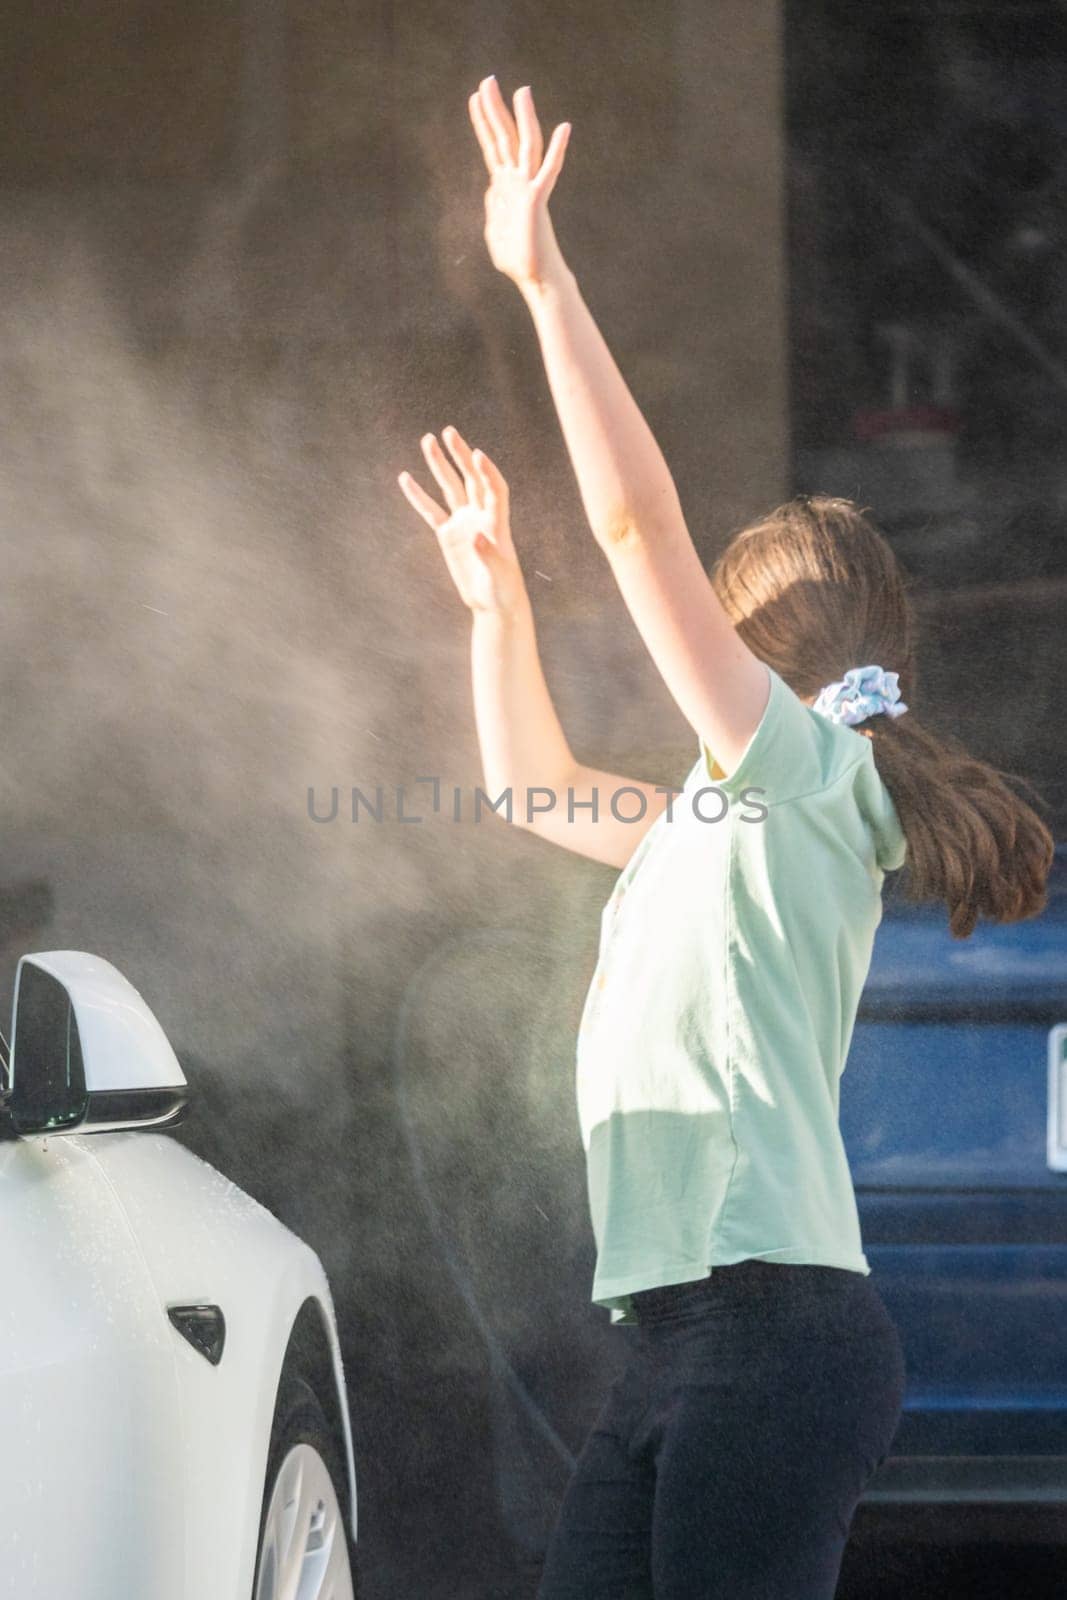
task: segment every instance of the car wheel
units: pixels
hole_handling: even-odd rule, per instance
[[[300,1600],[356,1600],[357,1593],[343,1502],[347,1499],[346,1476],[338,1450],[322,1408],[310,1387],[301,1381],[289,1384],[279,1400],[268,1457],[252,1600],[274,1600],[299,1594]]]

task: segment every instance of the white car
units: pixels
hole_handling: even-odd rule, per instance
[[[22,956],[16,978],[11,1041],[0,1086],[0,1506],[0,1595],[35,1600],[353,1600],[356,1491],[351,1429],[335,1319],[327,1280],[316,1254],[266,1210],[161,1130],[181,1118],[186,1082],[162,1028],[135,989],[107,962],[87,953],[62,951]]]

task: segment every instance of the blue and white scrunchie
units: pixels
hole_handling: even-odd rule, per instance
[[[852,726],[873,715],[882,713],[895,718],[909,709],[900,697],[897,673],[886,671],[877,664],[847,670],[842,680],[825,686],[814,701],[812,709],[832,722]]]

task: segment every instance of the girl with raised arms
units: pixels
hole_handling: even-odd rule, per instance
[[[943,903],[953,934],[966,938],[980,917],[1009,922],[1040,911],[1053,850],[1049,831],[996,770],[922,727],[911,707],[916,673],[912,623],[901,574],[887,541],[851,501],[801,496],[736,533],[709,576],[691,539],[671,474],[565,263],[547,210],[572,130],[560,123],[545,148],[530,88],[518,89],[511,110],[491,77],[469,99],[469,114],[488,173],[484,234],[493,265],[519,289],[529,310],[588,522],[655,665],[693,731],[694,757],[681,800],[712,783],[732,800],[755,788],[766,814],[754,821],[734,803],[714,826],[642,778],[590,769],[573,754],[545,686],[528,595],[511,537],[508,488],[499,467],[451,426],[421,442],[444,507],[404,472],[399,487],[435,532],[460,596],[471,610],[473,700],[487,792],[542,787],[601,805],[514,813],[515,823],[621,871],[602,917],[599,957],[579,1027],[576,1087],[597,1258],[591,1299],[617,1323],[636,1324],[635,1343],[578,1458],[549,1545],[538,1600],[831,1600],[855,1505],[890,1448],[901,1412],[905,1374],[900,1339],[869,1273],[838,1116],[838,1090],[880,914],[884,875],[905,867],[909,894]],[[605,801],[624,786],[646,800],[641,822],[623,821]]]

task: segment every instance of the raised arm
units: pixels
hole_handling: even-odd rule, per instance
[[[485,237],[494,265],[519,287],[535,324],[549,384],[590,528],[608,560],[629,611],[673,698],[726,772],[731,772],[759,723],[770,691],[767,669],[739,638],[713,589],[692,542],[670,471],[562,256],[548,212],[548,200],[562,165],[571,125],[557,126],[542,160],[543,140],[529,87],[516,91],[513,117],[494,78],[488,78],[469,99],[469,111],[491,179],[486,196]]]
[[[482,451],[473,451],[453,427],[443,437],[459,468],[458,472],[433,434],[423,436],[424,455],[449,508],[447,512],[405,471],[397,479],[408,500],[435,531],[457,589],[472,613],[471,663],[474,706],[486,792],[492,802],[510,788],[512,794],[511,822],[548,840],[606,864],[623,867],[646,830],[666,807],[667,793],[647,783],[585,766],[575,760],[558,718],[542,670],[530,601],[511,537],[508,486],[496,465]],[[613,812],[612,799],[623,786],[632,792],[617,797]]]

